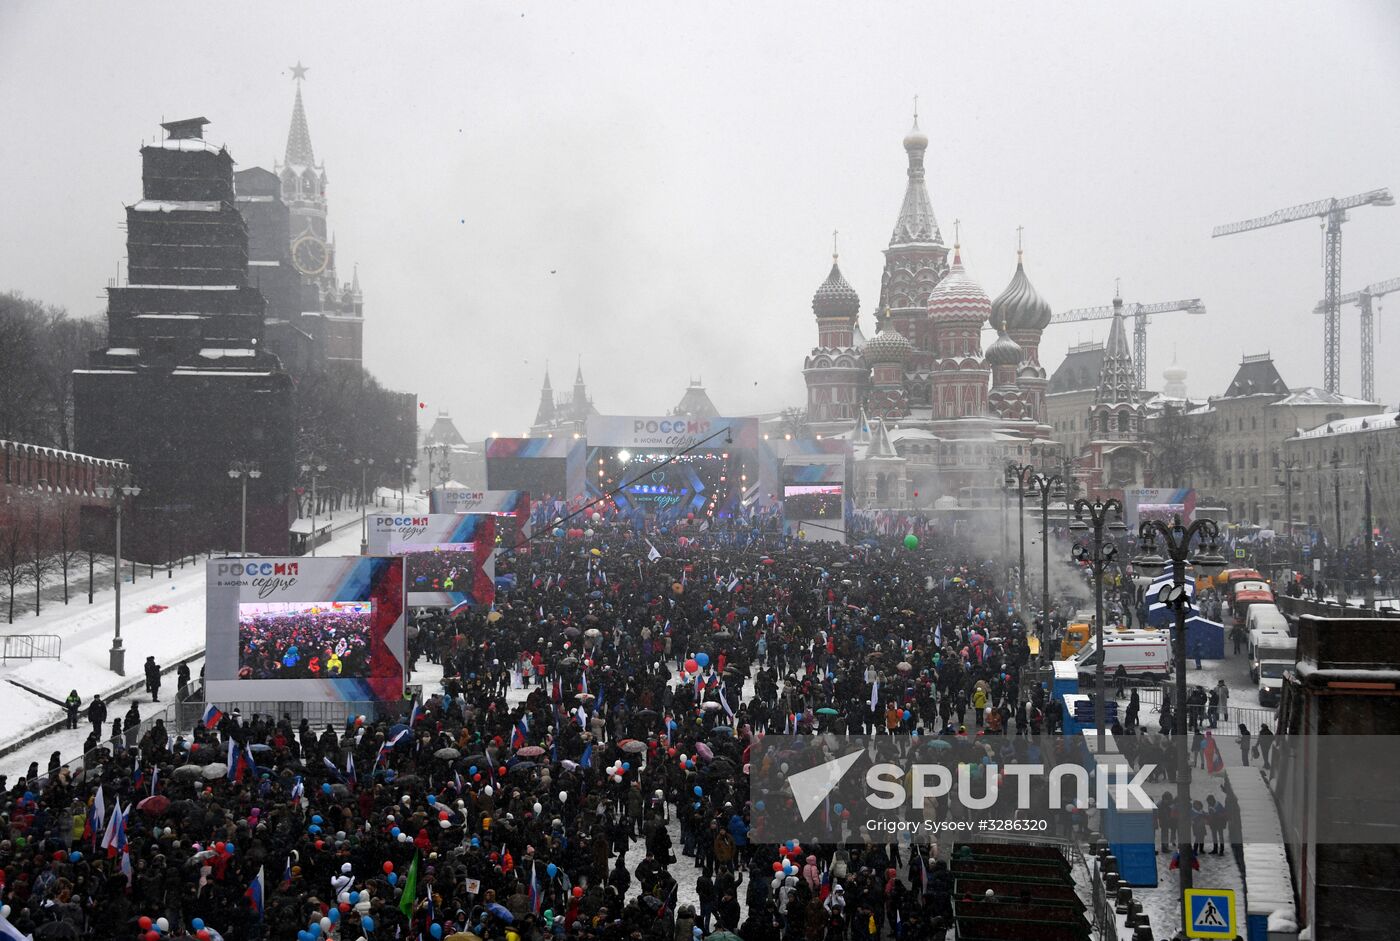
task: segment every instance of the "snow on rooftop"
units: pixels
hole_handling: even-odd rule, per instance
[[[1376,404],[1366,400],[1328,391],[1315,387],[1304,387],[1299,389],[1291,391],[1289,395],[1279,400],[1275,405],[1286,406],[1327,405],[1343,406],[1366,405]]]
[[[273,374],[268,371],[203,370],[197,369],[181,368],[173,371],[172,375],[179,376],[224,377],[266,377]]]
[[[223,147],[201,138],[179,138],[164,140],[147,146],[173,151],[190,152],[201,152],[218,153],[223,151]]]
[[[1394,411],[1338,420],[1325,423],[1309,430],[1301,432],[1294,437],[1301,439],[1309,439],[1341,434],[1352,434],[1364,431],[1375,431],[1393,429],[1400,423],[1400,411]]]
[[[166,213],[178,211],[207,212],[219,212],[223,204],[218,201],[179,201],[142,199],[130,208],[139,212],[162,212]]]
[[[139,356],[139,350],[135,348],[117,347],[111,347],[106,350],[108,355],[119,356]]]
[[[249,267],[280,267],[280,262],[276,260],[249,260]]]
[[[251,349],[239,348],[202,348],[199,352],[200,357],[208,359],[218,359],[228,357],[251,357],[255,355],[255,351]]]
[[[198,320],[205,319],[205,315],[194,313],[143,313],[135,316],[134,319],[155,320]]]

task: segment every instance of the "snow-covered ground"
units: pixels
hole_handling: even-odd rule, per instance
[[[62,657],[57,660],[11,661],[0,666],[0,715],[5,716],[0,746],[17,742],[63,718],[61,703],[71,690],[78,690],[85,707],[95,693],[107,697],[142,679],[146,656],[167,667],[203,651],[205,631],[205,567],[202,563],[173,571],[170,577],[157,566],[154,579],[147,576],[148,569],[139,568],[136,582],[124,581],[122,595],[122,639],[126,651],[125,678],[111,672],[109,658],[113,629],[113,592],[110,585],[96,593],[93,605],[87,605],[85,594],[68,605],[49,605],[39,617],[28,617],[10,627],[9,634],[57,634],[62,640]],[[77,757],[90,729],[84,713],[76,730],[53,733],[0,758],[0,773],[15,779],[35,760],[45,769],[51,752],[58,751],[63,762]],[[360,527],[359,515],[346,512],[339,518],[330,543],[318,549],[319,554],[355,555],[359,553]],[[143,718],[153,714],[149,696],[137,691],[108,704],[108,730],[112,719],[123,716],[131,701],[140,702]],[[162,680],[162,701],[169,702],[176,692],[173,672]],[[191,662],[191,675],[197,677],[203,661]],[[165,608],[149,614],[152,607]]]

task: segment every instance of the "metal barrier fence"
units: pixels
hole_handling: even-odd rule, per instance
[[[21,635],[0,635],[0,661],[7,661],[11,659],[60,659],[62,646],[61,636],[52,634],[23,634]]]
[[[407,716],[412,704],[408,701],[389,703],[372,701],[316,702],[247,702],[217,703],[225,715],[233,715],[236,710],[243,721],[251,721],[255,715],[272,717],[274,722],[287,715],[295,728],[304,719],[318,732],[328,724],[334,726],[339,733],[352,718],[364,715],[367,722]],[[188,736],[202,720],[207,704],[203,699],[189,699],[165,705],[161,710],[146,717],[132,729],[124,728],[120,739],[107,738],[95,749],[62,765],[72,773],[108,764],[119,753],[135,748],[157,721],[162,721],[172,746],[176,736]],[[42,787],[49,775],[45,774],[39,779]]]
[[[1237,706],[1232,704],[1226,710],[1227,714],[1218,716],[1217,728],[1233,733],[1239,724],[1243,724],[1253,732],[1257,732],[1261,725],[1267,724],[1276,729],[1276,709],[1261,707]],[[1162,699],[1162,692],[1160,688],[1139,688],[1140,700],[1144,707],[1151,704],[1153,713],[1159,712]]]

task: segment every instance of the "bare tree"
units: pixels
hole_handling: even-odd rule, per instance
[[[18,587],[22,584],[25,576],[27,561],[27,554],[24,548],[24,540],[21,534],[21,522],[17,517],[12,519],[12,524],[0,531],[0,581],[4,582],[8,591],[8,623],[13,624],[15,611],[15,599]]]
[[[1183,409],[1173,404],[1167,404],[1157,416],[1148,423],[1145,436],[1150,447],[1153,478],[1157,485],[1175,488],[1194,485],[1199,488],[1212,481],[1216,474],[1214,435],[1214,422],[1212,418],[1186,415]]]
[[[52,575],[57,563],[51,549],[51,534],[48,530],[43,505],[35,506],[35,508],[23,547],[26,551],[25,579],[33,583],[35,595],[35,612],[37,617],[41,612],[41,595],[45,580]]]
[[[80,541],[76,537],[76,526],[79,510],[68,499],[59,502],[58,513],[58,527],[55,560],[62,574],[64,605],[69,604],[69,568],[78,561],[81,554]]]
[[[784,434],[789,435],[795,440],[806,436],[808,428],[807,422],[808,418],[806,410],[798,407],[789,407],[782,411],[780,417],[780,425]]]

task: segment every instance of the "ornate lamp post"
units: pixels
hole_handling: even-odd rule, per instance
[[[1015,490],[1018,500],[1019,564],[1019,578],[1018,601],[1021,606],[1026,605],[1025,548],[1024,530],[1025,516],[1024,499],[1027,491],[1026,482],[1027,477],[1035,472],[1034,466],[1027,464],[1008,463],[1006,467],[1005,482],[1005,491]]]
[[[311,554],[314,558],[316,554],[317,535],[316,530],[317,498],[317,486],[318,476],[327,470],[326,464],[316,457],[311,457],[308,462],[300,465],[301,473],[310,475],[312,484],[311,515],[311,530],[309,536],[311,544]]]
[[[1030,498],[1040,498],[1040,641],[1044,642],[1050,622],[1050,500],[1064,500],[1064,479],[1057,473],[1044,473],[1037,469],[1023,487]]]
[[[114,635],[109,660],[109,668],[119,676],[124,676],[125,652],[120,633],[121,619],[122,515],[124,499],[138,497],[142,489],[131,482],[129,470],[116,470],[107,482],[95,488],[96,495],[107,500],[113,511],[115,520],[114,545]]]
[[[1208,575],[1223,569],[1226,563],[1219,551],[1219,529],[1211,519],[1198,519],[1185,528],[1178,518],[1171,526],[1157,519],[1143,521],[1139,528],[1139,546],[1141,554],[1134,562],[1135,567],[1150,573],[1163,571],[1169,563],[1172,573],[1172,584],[1159,590],[1158,600],[1174,611],[1176,629],[1173,641],[1175,688],[1174,740],[1178,779],[1177,808],[1178,816],[1178,862],[1180,877],[1180,908],[1184,927],[1189,923],[1185,892],[1192,887],[1192,871],[1195,857],[1192,851],[1190,790],[1191,780],[1186,701],[1186,623],[1188,603],[1186,565],[1190,561]],[[1166,559],[1155,553],[1159,536],[1165,542]],[[1191,548],[1193,541],[1201,543],[1196,549]]]
[[[1121,503],[1114,498],[1104,502],[1079,499],[1074,504],[1075,518],[1070,524],[1070,530],[1081,533],[1092,530],[1093,536],[1092,547],[1078,541],[1073,548],[1072,556],[1076,562],[1089,563],[1095,579],[1096,639],[1097,645],[1095,723],[1097,733],[1096,750],[1101,754],[1106,753],[1106,679],[1105,675],[1103,587],[1104,572],[1115,562],[1117,548],[1113,541],[1104,542],[1105,528],[1115,535],[1126,531]]]
[[[240,557],[246,557],[247,513],[248,480],[261,478],[260,468],[257,462],[234,461],[230,463],[228,474],[231,479],[241,479],[242,500],[241,519]]]

